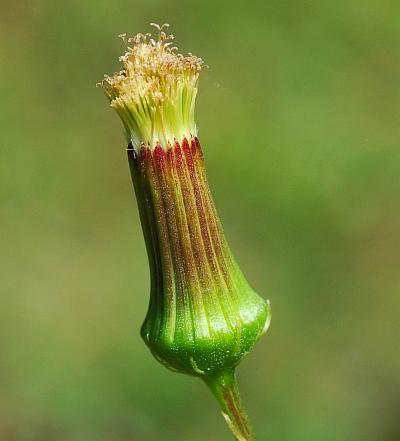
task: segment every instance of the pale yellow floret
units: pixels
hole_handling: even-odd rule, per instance
[[[119,58],[123,65],[123,70],[111,76],[105,76],[102,84],[112,106],[117,112],[121,118],[125,127],[128,140],[137,148],[142,144],[149,144],[152,148],[158,143],[165,147],[176,139],[180,140],[184,137],[196,136],[197,132],[194,117],[194,110],[199,73],[204,67],[203,60],[191,54],[187,56],[177,53],[177,48],[172,46],[173,35],[167,35],[164,30],[168,25],[159,26],[152,23],[158,30],[158,37],[155,41],[150,34],[138,34],[134,37],[128,39],[124,33],[121,37],[127,46],[127,52]]]

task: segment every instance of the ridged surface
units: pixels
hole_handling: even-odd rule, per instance
[[[233,258],[225,239],[215,208],[206,178],[201,147],[197,138],[192,138],[189,143],[185,138],[181,144],[168,145],[166,149],[159,145],[152,149],[143,146],[139,152],[129,147],[128,155],[149,257],[151,276],[151,293],[148,313],[142,328],[142,336],[156,357],[170,368],[195,375],[202,375],[236,365],[259,337],[269,316],[269,307],[249,286]]]

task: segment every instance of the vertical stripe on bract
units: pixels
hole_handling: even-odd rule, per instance
[[[226,325],[232,327],[236,322],[237,315],[234,312],[230,304],[227,291],[228,289],[223,273],[220,268],[221,262],[218,262],[218,256],[215,251],[214,242],[219,239],[212,236],[213,231],[210,227],[206,214],[207,207],[204,200],[204,191],[205,193],[204,183],[197,180],[196,172],[200,172],[201,168],[204,172],[204,164],[201,155],[198,157],[202,160],[196,163],[193,154],[193,147],[199,149],[199,144],[196,147],[195,138],[191,138],[192,149],[185,138],[182,143],[182,149],[185,154],[186,165],[185,169],[192,192],[196,207],[201,230],[201,235],[198,240],[202,242],[202,247],[205,252],[207,260],[207,267],[210,271],[213,282],[210,294],[212,303],[211,311],[215,314],[218,304],[225,319]]]
[[[193,320],[191,319],[192,311],[192,307],[189,295],[190,285],[193,281],[189,277],[184,260],[185,255],[182,249],[179,228],[179,223],[174,210],[175,201],[174,201],[167,169],[165,162],[165,152],[161,146],[158,144],[153,152],[152,163],[159,184],[160,196],[164,209],[163,214],[167,225],[166,230],[171,247],[170,252],[173,262],[176,286],[177,300],[177,331],[181,332],[184,331],[188,337],[190,341],[193,341],[194,332],[193,327]],[[160,238],[161,242],[164,237]]]
[[[192,150],[197,162],[196,170],[198,179],[201,183],[202,187],[202,195],[204,199],[206,207],[207,223],[211,231],[211,236],[213,239],[213,245],[217,255],[217,261],[223,274],[228,287],[228,291],[230,299],[230,303],[236,312],[237,321],[236,321],[238,333],[240,330],[240,326],[241,320],[239,316],[238,300],[247,301],[247,292],[251,289],[242,273],[233,256],[227,243],[217,211],[215,206],[206,175],[204,164],[204,159],[199,140],[195,137],[192,143]]]
[[[197,265],[195,253],[193,247],[193,240],[198,240],[198,237],[192,237],[191,225],[194,221],[186,210],[187,206],[187,200],[193,198],[190,193],[185,193],[185,189],[181,184],[183,160],[181,147],[176,143],[172,149],[170,172],[170,184],[174,190],[175,205],[174,203],[175,214],[178,220],[181,242],[184,255],[184,259],[185,267],[193,283],[189,293],[189,297],[191,302],[193,319],[196,324],[194,328],[195,334],[195,338],[200,339],[209,338],[211,330],[204,302],[204,293],[197,269]]]
[[[142,192],[138,199],[144,198],[145,216],[141,215],[148,231],[145,235],[151,260],[152,281],[153,285],[149,310],[144,326],[148,332],[153,329],[153,338],[161,342],[173,342],[177,335],[183,332],[188,342],[188,348],[193,345],[196,339],[205,339],[216,332],[227,332],[228,328],[235,329],[240,340],[240,316],[236,299],[238,294],[234,288],[242,284],[247,286],[245,280],[232,280],[232,272],[243,278],[229,251],[208,185],[205,173],[203,156],[198,138],[191,138],[190,144],[185,137],[180,145],[176,140],[173,146],[168,145],[166,150],[159,144],[153,149],[143,145],[135,162],[138,186]]]
[[[149,197],[149,209],[153,211],[152,216],[152,220],[155,230],[155,235],[154,240],[159,251],[159,256],[161,263],[159,278],[161,285],[161,290],[157,297],[161,306],[158,309],[158,316],[157,318],[159,326],[156,330],[156,338],[161,339],[166,338],[162,334],[165,328],[169,327],[169,335],[172,340],[175,330],[170,321],[174,322],[176,302],[174,262],[172,258],[168,229],[165,217],[165,208],[162,199],[162,190],[160,186],[157,174],[155,172],[152,160],[152,153],[149,147],[142,147],[140,154],[140,164],[142,168],[143,176]],[[160,300],[159,296],[163,297]]]
[[[160,257],[158,235],[155,229],[156,224],[154,220],[155,213],[153,203],[144,166],[145,163],[143,158],[144,150],[138,155],[131,145],[128,151],[129,164],[131,168],[133,181],[139,207],[139,211],[143,228],[144,235],[149,258],[151,277],[151,293],[147,318],[157,314],[162,302],[161,295],[163,289],[162,276],[163,272]],[[146,341],[149,341],[150,337],[159,332],[149,332],[152,330],[145,328],[142,333]],[[149,324],[146,319],[145,324]]]
[[[186,196],[184,200],[186,208],[186,212],[189,219],[188,225],[191,230],[191,244],[194,252],[198,257],[195,263],[198,277],[202,285],[201,295],[203,299],[203,303],[207,311],[207,318],[209,322],[210,333],[214,333],[216,325],[220,328],[226,329],[227,323],[226,318],[223,323],[219,320],[223,311],[219,303],[218,288],[213,276],[214,274],[209,264],[209,258],[204,233],[204,228],[201,203],[199,207],[198,195],[193,188],[187,164],[188,158],[189,151],[187,140],[184,138],[181,148],[176,142],[174,149],[177,160],[177,168],[181,187]]]

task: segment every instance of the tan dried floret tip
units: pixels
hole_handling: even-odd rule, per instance
[[[203,60],[189,53],[187,57],[177,52],[177,48],[172,46],[173,35],[168,35],[164,30],[170,26],[166,24],[161,26],[151,23],[158,30],[158,36],[155,40],[149,33],[144,34],[140,33],[133,37],[127,38],[126,34],[120,35],[127,47],[127,51],[119,58],[123,65],[123,70],[111,76],[106,75],[101,84],[110,100],[112,106],[118,113],[122,120],[125,127],[128,139],[136,148],[143,144],[149,144],[152,148],[158,143],[165,147],[174,140],[197,135],[196,125],[194,119],[194,110],[198,79],[200,71],[205,67]]]

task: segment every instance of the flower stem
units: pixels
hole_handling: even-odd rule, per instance
[[[230,371],[203,378],[220,404],[222,414],[234,436],[239,441],[255,441],[255,437],[252,431],[247,414],[242,403],[238,388],[234,370],[230,370]]]

